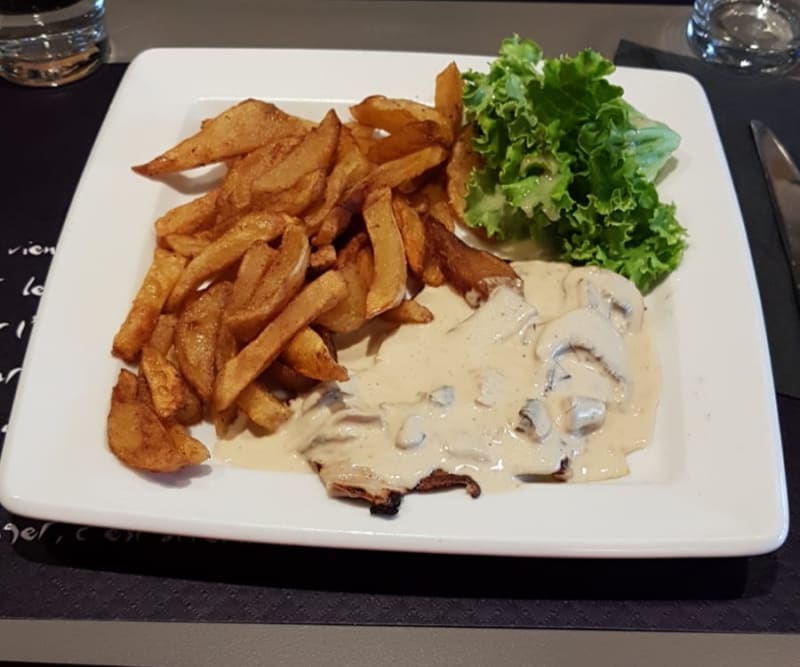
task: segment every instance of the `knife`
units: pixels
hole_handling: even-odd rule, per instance
[[[763,123],[757,120],[752,120],[750,126],[770,193],[784,249],[790,266],[796,301],[800,308],[800,172],[786,149],[771,130]]]

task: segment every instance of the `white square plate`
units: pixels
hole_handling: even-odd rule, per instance
[[[139,56],[128,68],[97,138],[65,222],[24,365],[0,467],[0,500],[10,511],[53,520],[209,537],[335,547],[537,556],[626,557],[747,555],[774,550],[784,541],[788,528],[786,488],[773,386],[758,295],[743,224],[720,141],[704,92],[694,79],[682,74],[621,68],[613,75],[635,107],[673,127],[683,138],[674,167],[659,186],[663,199],[676,201],[680,222],[688,228],[690,245],[681,267],[647,298],[663,369],[663,397],[652,444],[630,457],[631,476],[602,484],[528,485],[511,493],[487,494],[474,501],[459,491],[406,498],[399,515],[391,520],[371,516],[364,506],[329,499],[315,475],[253,471],[211,462],[203,474],[159,481],[123,467],[108,450],[105,433],[109,396],[120,364],[109,353],[111,341],[150,260],[153,240],[152,221],[166,209],[193,196],[191,182],[182,176],[161,183],[134,175],[128,167],[144,161],[196,130],[200,120],[247,96],[271,100],[291,112],[319,119],[330,105],[347,118],[347,105],[372,93],[431,101],[435,74],[454,58],[462,70],[486,68],[489,57],[381,52],[193,49],[148,51]]]

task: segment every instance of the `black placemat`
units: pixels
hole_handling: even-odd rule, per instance
[[[749,559],[622,561],[519,559],[358,552],[245,544],[47,523],[8,514],[0,507],[0,617],[352,624],[401,624],[459,626],[775,632],[800,632],[800,543],[794,532],[778,553]],[[0,114],[4,126],[16,129],[5,137],[0,168],[0,257],[0,301],[2,348],[0,412],[7,419],[25,344],[52,248],[92,140],[124,68],[109,65],[88,80],[57,91],[31,91],[0,84]],[[800,437],[800,402],[781,397],[779,404],[784,441],[790,445]],[[800,480],[800,455],[789,446],[785,454],[791,480]],[[791,496],[792,507],[800,506],[796,483]],[[62,379],[65,397],[69,391],[71,379]]]

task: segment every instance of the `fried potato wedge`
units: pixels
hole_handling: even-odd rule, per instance
[[[213,224],[216,218],[216,206],[219,194],[219,189],[214,189],[200,197],[171,209],[156,220],[155,225],[156,235],[160,239],[173,234],[187,235],[209,227]]]
[[[208,229],[190,234],[170,234],[161,239],[161,244],[165,247],[189,259],[192,259],[203,252],[214,240],[214,233]]]
[[[237,355],[238,349],[237,341],[230,328],[223,319],[220,325],[215,352],[215,374],[219,374],[226,363]],[[218,438],[224,438],[228,436],[229,429],[237,420],[239,412],[238,405],[234,404],[223,410],[218,410],[211,404],[210,409],[210,415],[215,427],[215,432]]]
[[[466,204],[465,200],[472,171],[480,165],[480,158],[472,149],[473,134],[472,125],[466,125],[460,133],[454,145],[447,163],[446,169],[447,191],[449,203],[459,222],[465,223],[464,213]]]
[[[435,85],[435,108],[448,122],[451,132],[451,137],[456,137],[462,125],[463,117],[463,81],[459,70],[455,63],[451,62],[444,70],[437,75]]]
[[[367,234],[363,232],[352,237],[339,254],[336,267],[347,285],[347,292],[345,298],[332,308],[318,317],[317,323],[329,330],[338,333],[352,332],[360,328],[367,321],[367,298],[373,274],[373,255]]]
[[[370,161],[376,163],[383,163],[409,154],[435,144],[445,144],[448,140],[448,134],[444,132],[440,124],[429,120],[409,123],[391,134],[381,138],[374,142],[369,149],[367,156]]]
[[[367,318],[369,319],[399,304],[405,294],[407,278],[407,265],[403,240],[393,213],[391,191],[387,188],[382,188],[370,194],[364,207],[363,214],[367,231],[373,249],[374,263],[373,280],[367,296]]]
[[[150,344],[146,344],[141,351],[140,368],[142,373],[147,382],[152,399],[154,409],[159,418],[166,420],[172,418],[182,406],[185,400],[186,394],[183,380],[179,371],[166,357],[163,353]]]
[[[408,265],[412,272],[418,276],[422,275],[425,262],[425,229],[421,219],[415,209],[411,207],[407,200],[401,196],[394,196],[392,202],[396,220],[402,238]]]
[[[281,138],[262,146],[238,159],[230,168],[221,185],[217,202],[217,210],[221,219],[229,219],[249,210],[251,205],[253,181],[268,173],[280,162],[300,143],[302,136],[289,135]]]
[[[353,212],[341,206],[335,206],[327,215],[319,226],[319,231],[312,237],[312,244],[316,247],[320,247],[332,244],[349,226],[353,216]]]
[[[480,301],[486,299],[493,288],[500,284],[506,284],[517,289],[522,289],[522,281],[508,263],[489,253],[469,246],[434,220],[427,218],[425,221],[427,237],[433,252],[446,279],[456,290],[460,292],[471,305],[477,306]]]
[[[337,145],[341,123],[335,112],[331,109],[323,119],[319,126],[311,130],[297,146],[282,160],[271,169],[255,178],[252,183],[252,197],[256,198],[267,194],[279,192],[292,186],[305,174],[320,169],[328,170],[331,165]]]
[[[155,472],[173,472],[183,468],[201,463],[209,457],[208,450],[198,442],[190,448],[182,438],[177,440],[172,431],[173,427],[168,430],[151,408],[136,399],[137,380],[135,375],[122,368],[116,385],[112,391],[111,404],[107,421],[107,431],[109,447],[117,458],[131,468]]]
[[[242,257],[227,308],[227,312],[234,312],[243,307],[250,301],[266,270],[274,261],[278,253],[264,240],[251,245]]]
[[[132,306],[114,339],[112,350],[115,355],[126,361],[131,362],[135,359],[142,347],[152,334],[164,305],[180,278],[186,264],[186,258],[157,247],[152,262],[134,299]]]
[[[185,381],[184,383],[184,396],[182,404],[175,414],[174,417],[177,422],[184,425],[190,425],[198,423],[204,418],[204,406],[200,399],[197,395]]]
[[[289,407],[256,382],[247,386],[239,395],[235,403],[247,416],[251,422],[263,429],[268,433],[272,433],[288,420],[291,415],[291,411]]]
[[[216,372],[216,349],[223,313],[232,288],[231,283],[221,282],[213,285],[203,292],[180,313],[175,332],[175,347],[178,364],[182,375],[202,400],[207,403],[212,397]]]
[[[217,410],[223,410],[233,404],[241,392],[252,382],[273,362],[296,333],[311,323],[322,313],[331,308],[345,296],[347,287],[341,275],[335,271],[328,271],[304,287],[268,325],[263,329],[261,333],[224,366],[217,378],[214,395],[214,402]]]
[[[404,300],[401,304],[383,313],[380,317],[389,322],[400,324],[422,324],[431,322],[434,318],[433,313],[426,307],[414,300]]]
[[[166,313],[159,316],[156,325],[150,338],[148,344],[164,355],[168,353],[173,344],[174,334],[177,322],[177,315]]]
[[[370,148],[379,138],[377,131],[372,127],[365,125],[354,120],[345,123],[345,125],[351,133],[361,153],[365,156],[368,154]]]
[[[276,258],[263,274],[259,284],[250,300],[245,307],[226,315],[225,321],[239,340],[246,341],[251,340],[295,295],[303,285],[310,260],[310,248],[303,225],[298,223],[287,227]]]
[[[318,382],[304,376],[289,366],[279,359],[276,359],[265,372],[265,377],[272,383],[284,390],[296,394],[300,394],[310,391]]]
[[[409,124],[422,121],[431,121],[440,126],[445,134],[445,143],[449,145],[453,141],[453,137],[449,121],[435,108],[411,100],[387,98],[381,95],[374,95],[366,98],[358,104],[351,106],[350,111],[353,117],[362,124],[394,133]]]
[[[337,259],[337,254],[335,246],[328,244],[319,247],[311,253],[309,264],[309,269],[320,273],[335,266]]]
[[[325,194],[322,202],[305,216],[305,223],[309,231],[309,235],[315,234],[337,204],[343,204],[347,207],[347,203],[342,201],[345,193],[368,175],[373,167],[360,150],[349,128],[342,126],[340,130],[336,154],[335,163],[327,179],[325,187]]]
[[[320,202],[325,193],[327,176],[325,168],[319,168],[302,175],[295,183],[284,190],[257,197],[253,205],[255,209],[279,213],[286,213],[298,217],[311,207]]]
[[[368,184],[371,189],[376,189],[384,187],[395,188],[417,177],[443,162],[448,157],[448,150],[438,145],[433,145],[379,165],[375,168],[368,178]]]
[[[321,381],[344,381],[348,379],[347,370],[338,363],[321,335],[309,327],[305,327],[296,334],[287,344],[281,355],[281,360],[304,376]]]
[[[286,113],[274,105],[259,100],[247,99],[233,106],[214,118],[204,122],[200,131],[147,163],[132,168],[135,172],[147,176],[178,172],[241,155],[284,136],[305,134],[307,122]]]
[[[176,424],[171,424],[166,428],[175,446],[181,453],[189,465],[196,465],[208,459],[210,455],[208,449],[199,441],[190,435],[183,426]]]
[[[259,241],[269,241],[279,236],[287,225],[292,223],[293,219],[283,214],[261,212],[246,215],[186,266],[170,295],[165,306],[167,311],[173,312],[182,304],[186,297],[206,280],[238,261],[252,244]]]

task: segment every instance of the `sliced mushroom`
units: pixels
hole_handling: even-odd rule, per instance
[[[311,410],[326,407],[332,412],[340,410],[346,407],[344,399],[344,393],[339,385],[334,382],[327,382],[320,385],[311,392],[308,395],[303,401],[301,407],[301,412],[305,413]]]
[[[483,371],[481,375],[479,393],[476,399],[476,403],[485,407],[494,407],[498,400],[506,377],[498,371],[490,368]]]
[[[455,402],[455,392],[453,387],[448,385],[444,385],[430,392],[428,397],[431,402],[442,407],[449,407]]]
[[[397,434],[396,441],[396,445],[401,449],[405,450],[418,447],[423,444],[426,438],[426,434],[422,428],[422,419],[420,415],[410,415],[404,422]]]
[[[585,435],[602,427],[606,418],[606,403],[598,399],[584,396],[573,396],[565,399],[565,427],[575,435]]]
[[[536,344],[536,354],[540,359],[553,361],[561,354],[571,348],[584,349],[600,361],[609,373],[618,380],[625,382],[628,375],[625,349],[623,338],[610,322],[594,311],[586,308],[580,308],[569,312],[562,316],[549,322],[542,330]]]
[[[532,399],[527,401],[518,413],[520,418],[515,430],[520,433],[524,433],[536,441],[541,442],[549,435],[552,430],[552,422],[547,411],[546,407],[542,401],[538,399]]]
[[[330,442],[341,442],[353,439],[358,437],[362,437],[377,426],[379,428],[383,426],[383,420],[380,414],[360,411],[349,408],[334,413],[326,423],[324,427],[313,440],[313,444],[320,444]]]
[[[570,271],[565,278],[563,284],[564,290],[568,293],[577,289],[581,304],[595,309],[603,314],[610,315],[610,304],[614,305],[624,314],[630,330],[635,332],[641,329],[644,312],[644,302],[641,294],[634,284],[621,275],[611,271],[592,266],[576,267]]]

